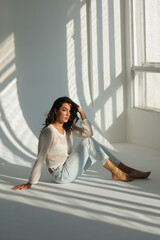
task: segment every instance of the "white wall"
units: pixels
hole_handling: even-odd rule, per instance
[[[126,88],[125,65],[124,18],[124,0],[97,1],[92,0],[91,13],[92,11],[92,29],[91,27],[92,44],[90,49],[93,68],[93,77],[88,78],[88,60],[87,56],[88,50],[87,39],[86,16],[86,3],[82,0],[54,0],[35,0],[31,1],[19,0],[1,0],[0,7],[0,54],[1,108],[1,112],[2,142],[5,147],[5,151],[10,148],[12,152],[18,149],[19,155],[28,154],[31,158],[36,151],[37,145],[37,139],[40,130],[45,119],[44,113],[48,112],[53,102],[57,97],[67,95],[80,104],[84,109],[95,131],[95,136],[103,136],[112,143],[126,140]]]
[[[160,113],[156,112],[147,111],[138,109],[128,109],[128,116],[127,114],[128,119],[127,130],[128,130],[127,135],[128,141],[134,143],[138,144],[159,150],[160,150],[160,126],[159,128],[160,122]]]
[[[159,150],[160,150],[160,126],[159,128],[160,122],[160,112],[156,112],[152,111],[133,108],[132,97],[132,85],[131,70],[130,70],[132,65],[131,60],[131,45],[130,30],[131,24],[129,20],[129,2],[128,0],[124,3],[126,3],[126,58],[127,80],[127,86],[128,92],[127,101],[128,105],[127,110],[127,141],[131,143],[134,143],[142,145],[147,147],[152,148]]]

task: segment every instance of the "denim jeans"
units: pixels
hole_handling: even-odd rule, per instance
[[[103,147],[103,150],[99,143],[95,142],[97,141],[91,137],[91,138],[83,138],[74,150],[69,156],[64,164],[55,169],[53,167],[53,174],[52,172],[53,181],[57,183],[68,183],[73,181],[84,172],[93,164],[96,162],[98,162],[103,166],[109,158],[114,165],[117,166],[120,164],[120,161],[110,153],[108,149]]]

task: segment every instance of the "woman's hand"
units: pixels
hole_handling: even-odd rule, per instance
[[[82,108],[80,107],[78,107],[78,112],[80,113],[82,120],[86,119],[87,118]]]
[[[83,110],[79,105],[78,110],[78,111],[80,114]]]
[[[19,185],[12,188],[14,190],[25,190],[31,188],[32,184],[31,183],[27,183],[25,184]]]

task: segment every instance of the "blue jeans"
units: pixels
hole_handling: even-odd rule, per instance
[[[80,141],[80,142],[75,149],[69,156],[64,164],[55,169],[53,167],[53,174],[52,172],[53,181],[57,183],[68,183],[73,181],[84,172],[93,164],[96,162],[98,162],[103,166],[109,158],[114,165],[117,166],[120,164],[120,161],[110,153],[108,149],[103,147],[103,150],[99,143],[97,143],[95,139],[91,138],[85,138]]]

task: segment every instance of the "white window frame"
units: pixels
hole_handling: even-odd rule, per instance
[[[145,28],[145,11],[144,13],[145,5],[145,0],[139,0],[139,4],[140,10],[136,15],[137,24],[139,24],[137,29],[137,36],[141,39],[140,44],[136,47],[139,52],[139,59],[135,59],[135,46],[136,44],[134,40],[135,39],[134,32],[134,13],[135,15],[134,8],[134,0],[130,0],[130,12],[130,22],[131,30],[130,28],[131,42],[131,73],[133,85],[132,86],[132,97],[133,95],[132,103],[132,107],[137,108],[153,111],[157,111],[160,112],[160,109],[151,108],[147,108],[146,103],[146,93],[145,80],[145,76],[147,72],[151,72],[160,73],[160,62],[156,63],[152,62],[147,62],[146,59],[146,55]],[[141,97],[140,101],[139,106],[136,106],[135,101],[135,75],[139,73],[140,81],[139,80],[140,84],[139,86],[141,91]]]

